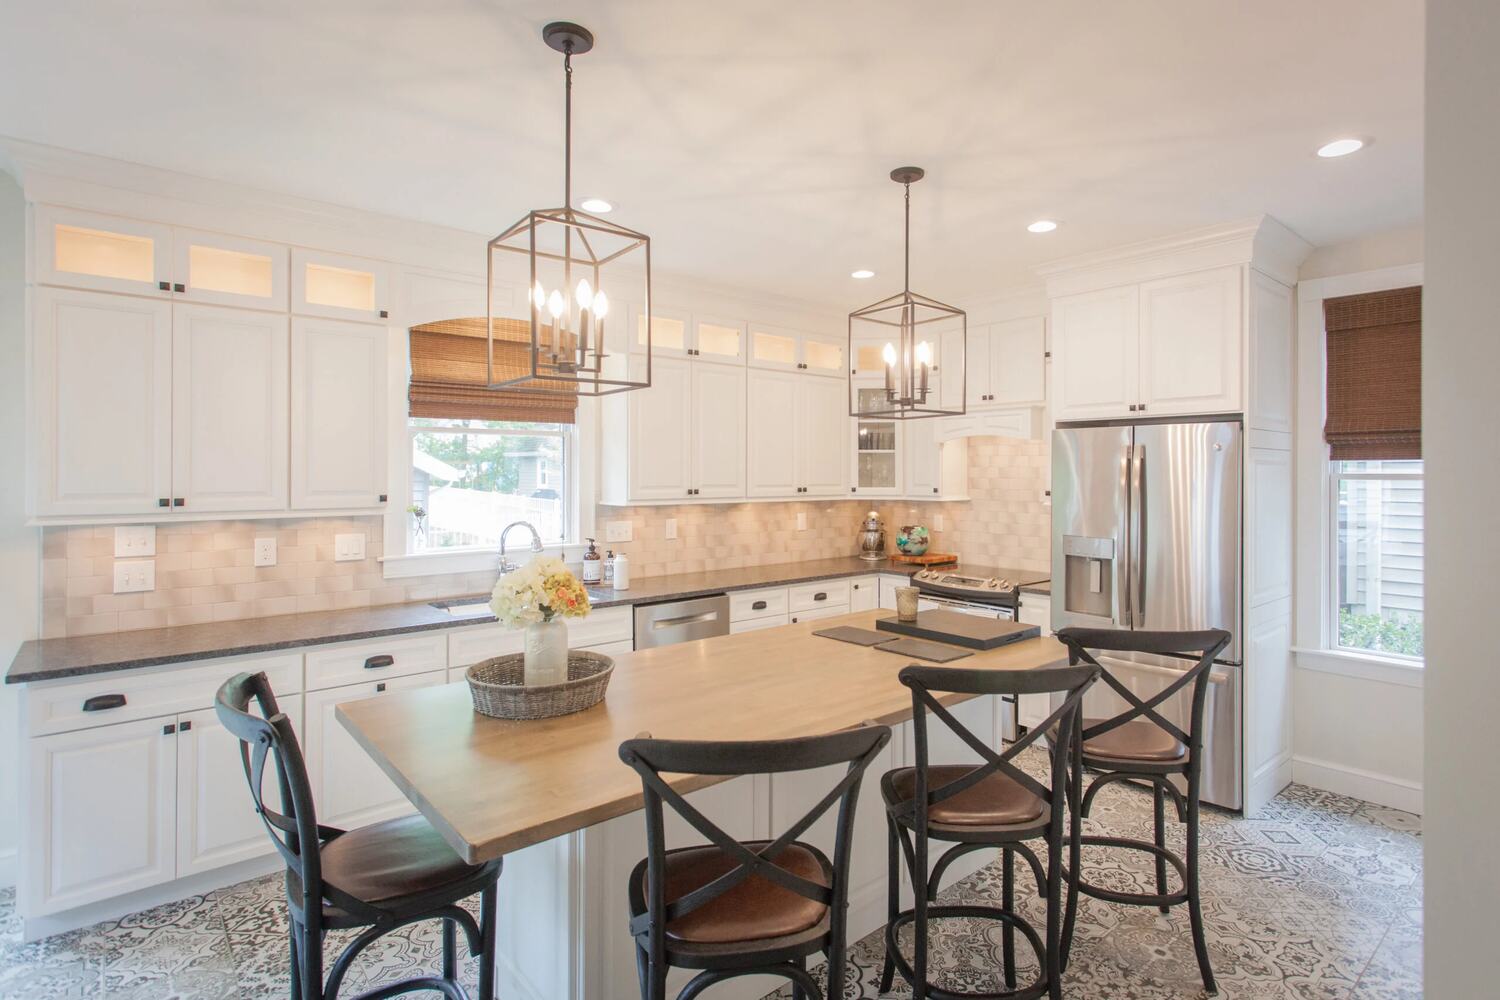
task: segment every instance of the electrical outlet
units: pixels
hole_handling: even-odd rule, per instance
[[[1051,491],[1049,490],[1041,490],[1040,502],[1045,506],[1050,507],[1052,502]]]
[[[155,573],[154,560],[129,560],[114,563],[113,593],[123,593],[146,592],[155,590]]]
[[[253,564],[257,567],[275,566],[277,562],[277,541],[273,536],[263,538],[255,538],[253,545]]]
[[[945,530],[945,522],[944,515],[939,513],[933,515],[933,531],[940,532]]]
[[[633,541],[633,522],[628,520],[607,521],[605,541],[610,542],[628,542]]]
[[[365,535],[360,533],[335,534],[335,561],[356,561],[365,559]]]
[[[666,540],[673,540],[677,539],[677,522],[675,518],[670,518],[665,520],[664,525],[664,536]]]
[[[156,555],[155,538],[155,527],[151,525],[116,526],[114,540],[114,553],[116,557],[136,558]]]
[[[796,530],[801,531],[807,530],[807,516],[805,512],[798,512],[796,515]]]

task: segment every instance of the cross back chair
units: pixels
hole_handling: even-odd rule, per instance
[[[714,983],[744,975],[769,974],[790,980],[795,1000],[842,998],[846,961],[847,896],[854,816],[861,778],[892,735],[887,726],[868,725],[823,736],[787,740],[735,742],[634,739],[621,744],[619,755],[643,780],[648,854],[631,872],[628,890],[643,1000],[664,1000],[669,967],[700,970],[679,993],[678,1000],[690,1000]],[[736,841],[661,778],[662,773],[726,776],[802,771],[844,764],[845,773],[807,813],[773,840]],[[669,849],[666,844],[664,804],[709,841],[707,845]],[[837,804],[833,859],[799,837]],[[821,951],[828,959],[828,991],[822,993],[806,967],[807,957]]]
[[[502,859],[480,864],[466,864],[421,816],[404,817],[349,831],[318,824],[304,760],[289,717],[281,712],[265,673],[240,673],[224,683],[216,695],[216,714],[223,725],[239,740],[242,762],[256,810],[286,866],[287,903],[290,920],[290,994],[293,1000],[336,1000],[352,962],[367,946],[394,929],[428,919],[442,919],[443,950],[441,976],[420,976],[361,993],[353,1000],[376,1000],[421,990],[437,991],[450,1000],[469,1000],[458,980],[456,931],[462,927],[471,956],[479,956],[479,1000],[492,1000],[494,994],[495,900]],[[334,961],[325,985],[323,977],[323,943],[326,930],[364,928]],[[268,761],[273,764],[280,801],[279,810],[266,803],[262,787]],[[458,902],[477,893],[481,895],[482,927]]]
[[[1061,856],[1067,783],[1066,758],[1054,758],[1047,784],[1025,772],[1015,760],[1049,728],[1056,725],[1065,745],[1075,729],[1083,694],[1099,675],[1097,666],[1074,666],[1015,671],[913,666],[902,669],[898,679],[912,690],[915,766],[890,771],[881,779],[889,829],[888,922],[880,992],[889,992],[897,969],[912,986],[915,1000],[1061,997]],[[955,993],[928,983],[928,921],[935,917],[968,917],[999,920],[1002,925],[1002,962],[1005,992]],[[1062,694],[1061,703],[1045,721],[999,753],[956,719],[934,693],[962,693],[980,696]],[[1003,862],[1002,906],[934,905],[943,874],[958,857],[985,848],[1000,848]],[[1045,939],[1015,911],[1013,859],[1018,853],[1028,862],[1040,894],[1048,899]],[[933,765],[929,758],[928,713],[981,758],[980,764]],[[1018,929],[1036,953],[1040,969],[1037,979],[1020,990],[1016,986],[1014,936]],[[912,878],[914,908],[899,910],[900,851]],[[908,923],[914,925],[914,956],[909,963],[898,947],[899,929]],[[928,849],[931,840],[952,843],[928,872]],[[1028,841],[1039,839],[1048,845],[1047,871]]]
[[[1069,649],[1070,663],[1090,665],[1100,670],[1102,679],[1129,707],[1107,719],[1082,718],[1069,752],[1072,759],[1070,793],[1075,827],[1068,867],[1068,905],[1063,937],[1063,962],[1066,967],[1073,934],[1079,892],[1109,902],[1157,907],[1162,913],[1186,902],[1194,945],[1204,989],[1211,995],[1217,992],[1204,933],[1199,885],[1199,837],[1204,715],[1214,659],[1231,643],[1231,633],[1220,629],[1181,632],[1137,631],[1067,627],[1055,634]],[[1154,840],[1081,834],[1080,821],[1087,816],[1100,789],[1117,782],[1149,783],[1153,790]],[[1142,851],[1154,856],[1156,887],[1155,893],[1124,892],[1090,884],[1080,874],[1081,847],[1091,845]],[[1161,691],[1147,699],[1138,696],[1089,651],[1140,653],[1197,660]],[[1165,799],[1173,801],[1179,822],[1186,825],[1186,859],[1180,857],[1165,844]],[[1192,687],[1185,730],[1161,714],[1160,706]],[[1176,872],[1182,888],[1168,892],[1167,866]],[[1085,792],[1082,784],[1085,767],[1096,773]],[[1175,775],[1186,783],[1185,795],[1171,780]]]

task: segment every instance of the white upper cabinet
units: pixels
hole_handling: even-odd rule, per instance
[[[172,326],[173,410],[173,496],[187,512],[275,510],[287,507],[288,405],[288,318],[284,315],[210,306],[174,305]]]
[[[912,497],[934,497],[941,492],[941,464],[942,446],[938,444],[936,432],[940,421],[936,418],[923,418],[906,421],[903,427],[904,465],[906,475],[905,494]]]
[[[386,328],[369,324],[294,317],[291,330],[290,485],[292,509],[375,508],[384,502],[388,483],[386,410],[388,351]]]
[[[794,373],[752,369],[748,371],[747,461],[748,471],[747,495],[753,497],[772,497],[793,496],[800,492],[799,466],[796,445],[799,435],[798,399],[800,386],[805,380]]]
[[[752,323],[748,325],[748,362],[751,366],[773,370],[800,371],[832,377],[843,377],[845,373],[844,342],[836,339],[766,324]]]
[[[166,226],[48,206],[35,207],[34,275],[37,283],[161,297],[172,293],[171,229]]]
[[[840,340],[818,338],[808,335],[801,339],[801,360],[803,370],[809,373],[842,379],[846,376],[845,350],[847,342]]]
[[[847,385],[844,380],[804,377],[798,379],[796,446],[800,492],[805,495],[824,496],[839,496],[848,493],[847,461],[845,451],[849,425]]]
[[[174,260],[173,274],[178,297],[197,302],[272,310],[285,312],[288,307],[289,253],[285,246],[205,232],[175,230],[173,236]]]
[[[692,407],[688,428],[692,441],[692,495],[707,498],[733,498],[746,496],[746,370],[740,365],[699,363],[692,365],[691,380]]]
[[[667,308],[656,307],[651,310],[649,328],[645,311],[636,305],[631,307],[631,352],[645,353],[649,331],[652,358],[688,357],[693,346],[693,332],[692,317],[686,313]]]
[[[746,324],[737,321],[694,316],[693,335],[690,353],[707,361],[712,361],[743,364],[746,356]]]
[[[1056,298],[1052,304],[1053,355],[1051,400],[1055,420],[1106,418],[1128,415],[1137,404],[1138,338],[1139,309],[1137,287],[1127,286]]]
[[[902,421],[884,417],[861,417],[852,421],[853,446],[851,450],[851,492],[857,496],[899,496],[905,491],[901,462]],[[886,405],[883,385],[879,382],[856,382],[854,388],[857,410],[865,411]]]
[[[1140,315],[1139,408],[1151,416],[1234,411],[1240,409],[1242,338],[1242,267],[1228,266],[1149,282],[1140,286]]]
[[[40,287],[34,295],[35,340],[34,407],[37,435],[35,443],[36,513],[40,515],[142,514],[170,507],[172,463],[172,324],[170,303],[143,298]]]
[[[628,439],[624,444],[629,464],[628,500],[686,500],[691,489],[692,445],[691,422],[692,408],[692,362],[684,358],[660,357],[652,360],[652,385],[648,388],[623,393],[629,409],[626,428]],[[633,361],[632,368],[643,367],[642,361]]]
[[[291,311],[297,315],[379,322],[388,316],[390,305],[390,268],[383,262],[299,248],[291,250]]]
[[[1045,320],[1041,317],[1030,317],[994,324],[983,339],[986,348],[982,369],[979,357],[971,358],[970,379],[983,378],[985,385],[986,404],[997,406],[1040,406],[1046,403],[1046,351]]]

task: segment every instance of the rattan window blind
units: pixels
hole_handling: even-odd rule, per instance
[[[577,396],[568,382],[532,382],[526,390],[490,389],[487,378],[487,320],[483,317],[446,320],[413,327],[410,332],[411,377],[408,396],[410,417],[568,423],[575,422]],[[529,373],[530,324],[519,320],[496,320],[495,367],[497,380]],[[556,391],[540,392],[543,387],[555,387]]]
[[[1333,460],[1388,460],[1421,458],[1421,287],[1409,287],[1324,300],[1327,368],[1327,414],[1324,433]]]

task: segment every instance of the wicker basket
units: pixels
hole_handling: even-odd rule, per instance
[[[465,674],[476,711],[487,716],[516,720],[534,720],[570,714],[590,708],[603,700],[614,666],[612,658],[604,654],[582,650],[570,650],[568,656],[568,680],[557,684],[528,687],[524,685],[524,654],[519,653],[483,660],[469,667]]]

